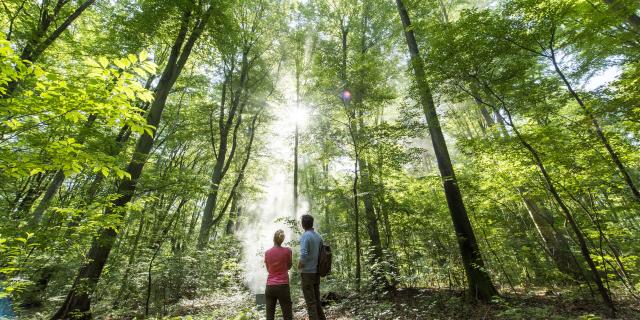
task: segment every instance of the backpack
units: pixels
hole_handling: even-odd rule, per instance
[[[318,272],[321,277],[325,277],[331,272],[332,258],[332,252],[330,246],[326,245],[321,241],[320,246],[318,260]]]

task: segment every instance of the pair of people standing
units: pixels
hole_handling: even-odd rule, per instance
[[[292,266],[292,252],[290,248],[282,246],[285,236],[283,230],[277,230],[274,236],[274,247],[265,252],[265,262],[268,272],[267,286],[265,291],[267,320],[274,320],[276,304],[279,302],[285,320],[293,320],[292,307],[288,271]],[[301,277],[301,284],[308,314],[310,320],[326,320],[320,301],[320,276],[318,272],[318,261],[322,240],[319,234],[315,232],[313,226],[314,218],[310,215],[302,215],[301,224],[304,231],[300,239],[300,258],[298,262],[298,267]]]

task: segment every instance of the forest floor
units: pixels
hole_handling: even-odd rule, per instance
[[[409,288],[399,290],[393,298],[376,300],[364,294],[332,295],[335,300],[325,306],[327,318],[332,320],[363,319],[389,320],[412,319],[585,319],[611,319],[611,316],[605,307],[591,299],[579,298],[570,292],[558,293],[547,292],[506,294],[491,304],[473,304],[466,302],[462,291],[454,291],[443,289],[421,289]],[[264,318],[264,311],[255,307],[253,296],[239,288],[229,292],[201,300],[183,301],[176,307],[174,314],[183,319],[228,319],[239,320]],[[616,319],[640,319],[640,305],[638,301],[618,300]],[[294,293],[294,320],[306,320],[306,314],[302,298]]]

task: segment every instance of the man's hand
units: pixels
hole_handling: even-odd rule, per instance
[[[299,260],[298,263],[298,270],[302,269],[303,267],[303,262]]]

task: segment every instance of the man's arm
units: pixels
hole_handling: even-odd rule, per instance
[[[309,245],[309,240],[307,234],[303,234],[300,240],[300,246],[301,252],[298,265],[298,269],[302,269],[304,267],[304,263],[308,258],[310,253],[308,245]]]

